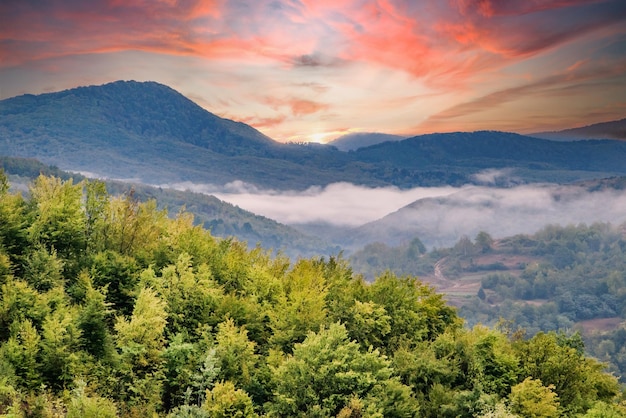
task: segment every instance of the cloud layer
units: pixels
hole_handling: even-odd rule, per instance
[[[412,134],[437,130],[502,129],[526,132],[555,129],[623,117],[626,106],[626,3],[622,0],[457,0],[441,1],[375,0],[261,0],[257,1],[195,0],[90,0],[0,1],[0,76],[4,80],[0,97],[68,88],[80,84],[97,84],[117,79],[155,80],[168,84],[215,113],[254,124],[278,140],[308,139],[328,132],[375,131]]]
[[[522,185],[506,188],[483,186],[401,189],[391,187],[368,188],[346,183],[336,183],[323,188],[314,187],[302,192],[281,192],[264,190],[239,182],[222,187],[188,184],[172,185],[176,188],[214,194],[219,198],[253,212],[287,224],[326,223],[342,229],[347,227],[353,230],[345,235],[341,244],[353,249],[375,241],[396,245],[418,236],[427,245],[440,247],[453,245],[463,235],[473,237],[480,231],[488,232],[497,238],[523,233],[533,233],[548,224],[568,225],[581,223],[608,222],[619,224],[626,222],[626,190],[607,190],[591,192],[580,186],[536,185]],[[507,170],[492,170],[483,172],[481,179],[486,184],[507,176]]]
[[[401,190],[394,187],[370,188],[344,183],[337,183],[322,187],[312,187],[303,192],[264,190],[242,182],[234,182],[221,187],[188,183],[180,183],[168,186],[178,189],[203,193],[212,194],[220,199],[257,214],[262,215],[286,224],[296,224],[322,222],[336,225],[356,227],[378,219],[416,200],[428,197],[449,195],[457,189],[451,187],[433,188],[419,188],[408,190]]]
[[[468,187],[460,189],[448,196],[422,200],[391,214],[379,221],[364,226],[351,236],[352,244],[358,245],[359,241],[376,240],[394,245],[407,241],[417,236],[428,246],[444,247],[452,245],[463,235],[473,238],[479,231],[485,231],[498,238],[524,233],[533,233],[549,224],[567,225],[583,223],[608,222],[618,225],[626,222],[626,190],[609,190],[590,192],[579,186],[525,185],[505,189],[485,187]]]

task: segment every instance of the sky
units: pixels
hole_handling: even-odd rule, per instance
[[[237,1],[203,0],[0,0],[0,99],[27,93],[36,94],[120,80],[157,81],[173,88],[214,114],[250,124],[275,140],[326,142],[349,132],[375,132],[408,135],[435,132],[501,130],[525,133],[570,128],[626,117],[626,1],[622,0],[275,0]]]

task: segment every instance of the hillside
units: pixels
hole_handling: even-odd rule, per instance
[[[195,224],[201,225],[210,231],[214,237],[231,238],[247,243],[251,248],[258,244],[264,248],[282,252],[292,257],[330,255],[338,253],[340,248],[331,246],[319,239],[302,233],[295,229],[262,216],[256,215],[209,195],[164,188],[147,186],[139,183],[128,183],[116,181],[106,181],[107,191],[115,196],[124,196],[132,190],[135,198],[142,202],[157,200],[159,209],[166,209],[172,218],[182,210],[194,215]],[[0,168],[11,177],[12,186],[27,192],[28,185],[41,174],[50,175],[66,180],[72,179],[77,183],[85,178],[74,173],[68,173],[33,160],[16,158],[0,157]]]
[[[583,141],[568,143],[544,140],[512,133],[492,131],[469,132],[421,135],[397,142],[388,142],[360,149],[354,152],[359,160],[372,163],[389,163],[399,169],[409,169],[421,166],[434,167],[453,167],[457,169],[478,168],[512,168],[536,170],[542,172],[566,170],[570,171],[621,172],[625,170],[623,160],[626,155],[626,143],[608,140],[600,141]]]
[[[242,180],[260,184],[267,180],[280,187],[282,183],[292,183],[294,176],[299,184],[309,173],[298,160],[324,159],[325,150],[276,143],[248,125],[217,117],[170,88],[154,82],[119,81],[100,86],[81,87],[60,92],[38,95],[25,95],[0,101],[0,155],[33,158],[65,170],[86,172],[115,179],[135,179],[147,183],[158,184],[187,180],[216,184],[224,184],[234,180]]]
[[[624,119],[594,124],[582,127],[569,129],[558,131],[543,132],[532,134],[535,137],[561,141],[591,139],[609,139],[626,140],[626,118]]]
[[[262,249],[249,250],[237,242],[215,239],[205,230],[192,224],[185,213],[173,220],[162,215],[153,202],[137,203],[131,196],[111,197],[96,182],[87,187],[51,177],[38,177],[27,198],[8,192],[7,177],[0,175],[0,413],[11,416],[124,417],[410,417],[537,416],[623,416],[626,410],[618,403],[622,395],[618,380],[595,359],[586,356],[579,335],[550,332],[529,336],[481,326],[463,329],[463,321],[433,288],[413,278],[384,274],[368,285],[341,258],[305,258],[292,261],[283,256],[273,257]]]
[[[267,189],[286,190],[303,190],[311,186],[342,182],[373,186],[395,185],[403,188],[449,184],[458,185],[472,183],[476,174],[486,169],[508,167],[521,182],[564,182],[626,174],[626,141],[581,141],[573,143],[561,143],[501,132],[480,132],[424,135],[394,142],[386,142],[345,153],[332,146],[312,146],[276,143],[250,126],[221,118],[207,111],[168,87],[152,82],[119,81],[100,86],[83,87],[50,94],[20,96],[0,101],[0,155],[33,158],[65,170],[83,172],[115,179],[132,179],[145,183],[163,185],[183,181],[219,185],[239,180]]]
[[[589,225],[584,224],[563,226],[549,225],[533,234],[523,234],[497,239],[482,231],[471,238],[464,236],[450,247],[427,251],[418,237],[397,246],[389,246],[381,243],[369,244],[349,257],[354,270],[371,278],[387,270],[399,275],[418,275],[420,279],[434,286],[445,295],[447,300],[459,307],[462,315],[470,325],[479,323],[492,325],[503,320],[509,321],[509,328],[522,328],[529,334],[574,328],[583,333],[588,351],[604,361],[611,363],[611,368],[626,383],[626,298],[626,222],[620,226],[601,223]]]

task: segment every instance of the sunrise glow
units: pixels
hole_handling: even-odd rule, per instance
[[[524,133],[560,129],[625,117],[626,108],[626,4],[623,0],[509,1],[483,0],[418,1],[390,0],[368,1],[346,0],[324,1],[132,1],[99,0],[90,2],[0,2],[0,98],[62,90],[80,85],[101,84],[120,79],[153,80],[172,87],[213,113],[250,124],[278,141],[299,139],[326,143],[337,132],[359,131],[410,134],[464,130],[497,129]]]

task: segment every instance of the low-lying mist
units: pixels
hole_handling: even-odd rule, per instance
[[[626,191],[607,188],[593,192],[580,185],[563,186],[546,184],[520,185],[504,188],[482,186],[400,189],[393,187],[369,188],[346,183],[338,183],[323,187],[313,187],[303,192],[264,190],[238,182],[221,187],[192,184],[178,184],[169,186],[210,194],[242,208],[286,224],[329,224],[343,230],[340,242],[334,241],[348,249],[355,249],[375,240],[396,246],[417,236],[429,247],[451,246],[463,235],[473,237],[480,231],[486,231],[496,238],[522,233],[533,233],[548,224],[571,224],[601,222],[620,224],[626,221]],[[320,235],[327,234],[329,228],[319,228]]]
[[[605,222],[620,224],[626,221],[626,190],[617,190],[589,191],[580,186],[525,185],[508,188],[474,187],[464,187],[447,196],[421,199],[381,219],[358,228],[351,233],[346,243],[348,247],[360,246],[358,242],[369,241],[374,237],[379,241],[391,245],[397,245],[418,236],[428,247],[445,247],[453,245],[461,237],[465,235],[473,238],[478,232],[485,231],[498,238],[524,233],[533,233],[549,224],[563,225],[584,223]]]
[[[394,187],[372,188],[345,183],[336,183],[323,187],[312,187],[304,191],[282,191],[263,189],[241,182],[235,182],[222,186],[181,183],[169,185],[169,187],[214,195],[218,198],[259,215],[265,216],[285,224],[327,223],[340,226],[356,227],[381,218],[390,213],[419,199],[431,197],[446,196],[458,190],[452,187],[432,188],[419,188],[404,190]]]

